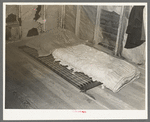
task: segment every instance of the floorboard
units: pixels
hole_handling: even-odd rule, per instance
[[[141,110],[145,109],[145,66],[137,66],[141,73],[140,78],[129,84],[122,89],[118,93],[114,93],[105,87],[104,89],[100,86],[99,86],[87,91],[86,93],[81,92],[76,88],[70,84],[61,77],[46,67],[41,64],[37,61],[19,50],[18,47],[25,44],[27,40],[25,41],[19,41],[14,43],[10,43],[6,44],[6,76],[5,87],[6,85],[5,92],[5,107],[13,109],[13,108],[26,109],[97,109],[102,110],[106,109],[125,110]]]

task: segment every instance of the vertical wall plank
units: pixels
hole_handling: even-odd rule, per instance
[[[44,23],[43,27],[43,31],[45,31],[45,24],[46,20],[45,15],[45,7],[47,6],[43,5],[43,10],[44,8],[43,14],[43,18],[45,22]]]
[[[61,18],[60,27],[64,29],[64,26],[65,22],[64,24],[65,20],[64,22],[65,16],[65,5],[62,5],[61,11],[61,15],[59,16],[61,16],[60,20]]]
[[[79,32],[80,20],[80,12],[81,6],[77,5],[77,9],[76,20],[75,33],[76,36],[79,37]]]
[[[62,5],[45,5],[45,17],[46,21],[45,26],[45,31],[48,31],[55,28],[60,27],[61,27],[61,16],[62,12],[61,14],[62,10]]]
[[[21,10],[21,6],[23,5],[19,5],[19,18],[21,18],[21,26],[19,26],[19,37],[21,40],[22,36],[22,23]]]
[[[122,36],[124,33],[123,32],[125,31],[122,31],[122,26],[123,22],[122,24],[123,20],[124,8],[124,6],[122,6],[120,17],[118,30],[116,42],[115,53],[115,55],[121,56],[120,55],[121,52],[119,52],[119,46],[122,46],[120,44],[122,40]]]
[[[97,12],[96,21],[94,35],[94,43],[97,44],[98,44],[98,34],[100,29],[99,25],[100,27],[100,18],[101,10],[101,6],[98,6],[97,8]]]
[[[64,30],[65,20],[65,5],[63,5],[63,12],[62,10],[63,14],[63,28]]]

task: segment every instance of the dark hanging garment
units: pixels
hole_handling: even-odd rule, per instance
[[[142,44],[144,44],[142,43],[146,41],[145,40],[141,40],[142,31],[143,19],[143,10],[144,6],[134,6],[131,11],[129,18],[128,26],[126,32],[128,35],[126,43],[125,48],[134,48],[141,45]]]
[[[40,17],[39,13],[41,10],[41,5],[38,5],[37,9],[35,10],[37,10],[35,14],[34,20],[37,21]]]
[[[38,31],[37,28],[32,28],[32,29],[28,31],[27,37],[35,36],[38,35]]]
[[[6,19],[6,23],[18,21],[16,19],[16,15],[12,14],[9,14],[7,18]]]

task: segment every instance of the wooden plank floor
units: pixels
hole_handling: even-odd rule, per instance
[[[20,51],[17,46],[24,45],[25,41],[20,42],[10,43],[6,45],[6,76],[5,87],[6,85],[5,92],[5,107],[11,109],[40,109],[101,109],[110,109],[125,110],[136,109],[141,110],[145,109],[145,72],[144,66],[138,66],[141,73],[141,77],[137,80],[130,84],[125,87],[117,93],[114,93],[108,89],[105,88],[103,89],[99,86],[87,91],[86,94],[81,92],[62,78],[43,65],[26,54]]]

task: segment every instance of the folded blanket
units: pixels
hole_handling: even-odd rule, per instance
[[[43,56],[47,56],[51,54],[55,49],[71,46],[77,45],[80,44],[86,43],[86,41],[84,40],[82,40],[76,37],[73,32],[64,29],[64,30],[60,28],[55,28],[57,29],[53,29],[48,32],[45,33],[34,37],[34,38],[29,39],[27,43],[26,42],[26,46],[36,49],[38,52],[39,57]]]
[[[60,64],[69,66],[68,67],[68,69],[73,69],[75,73],[76,72],[82,72],[92,78],[93,81],[97,80],[98,81],[103,83],[104,85],[105,86],[110,89],[114,92],[117,92],[127,84],[138,78],[140,73],[136,67],[125,61],[111,56],[103,52],[97,50],[93,48],[83,44],[79,44],[81,45],[72,46],[65,48],[56,49],[52,54],[54,56],[55,60],[56,61],[60,61]]]

